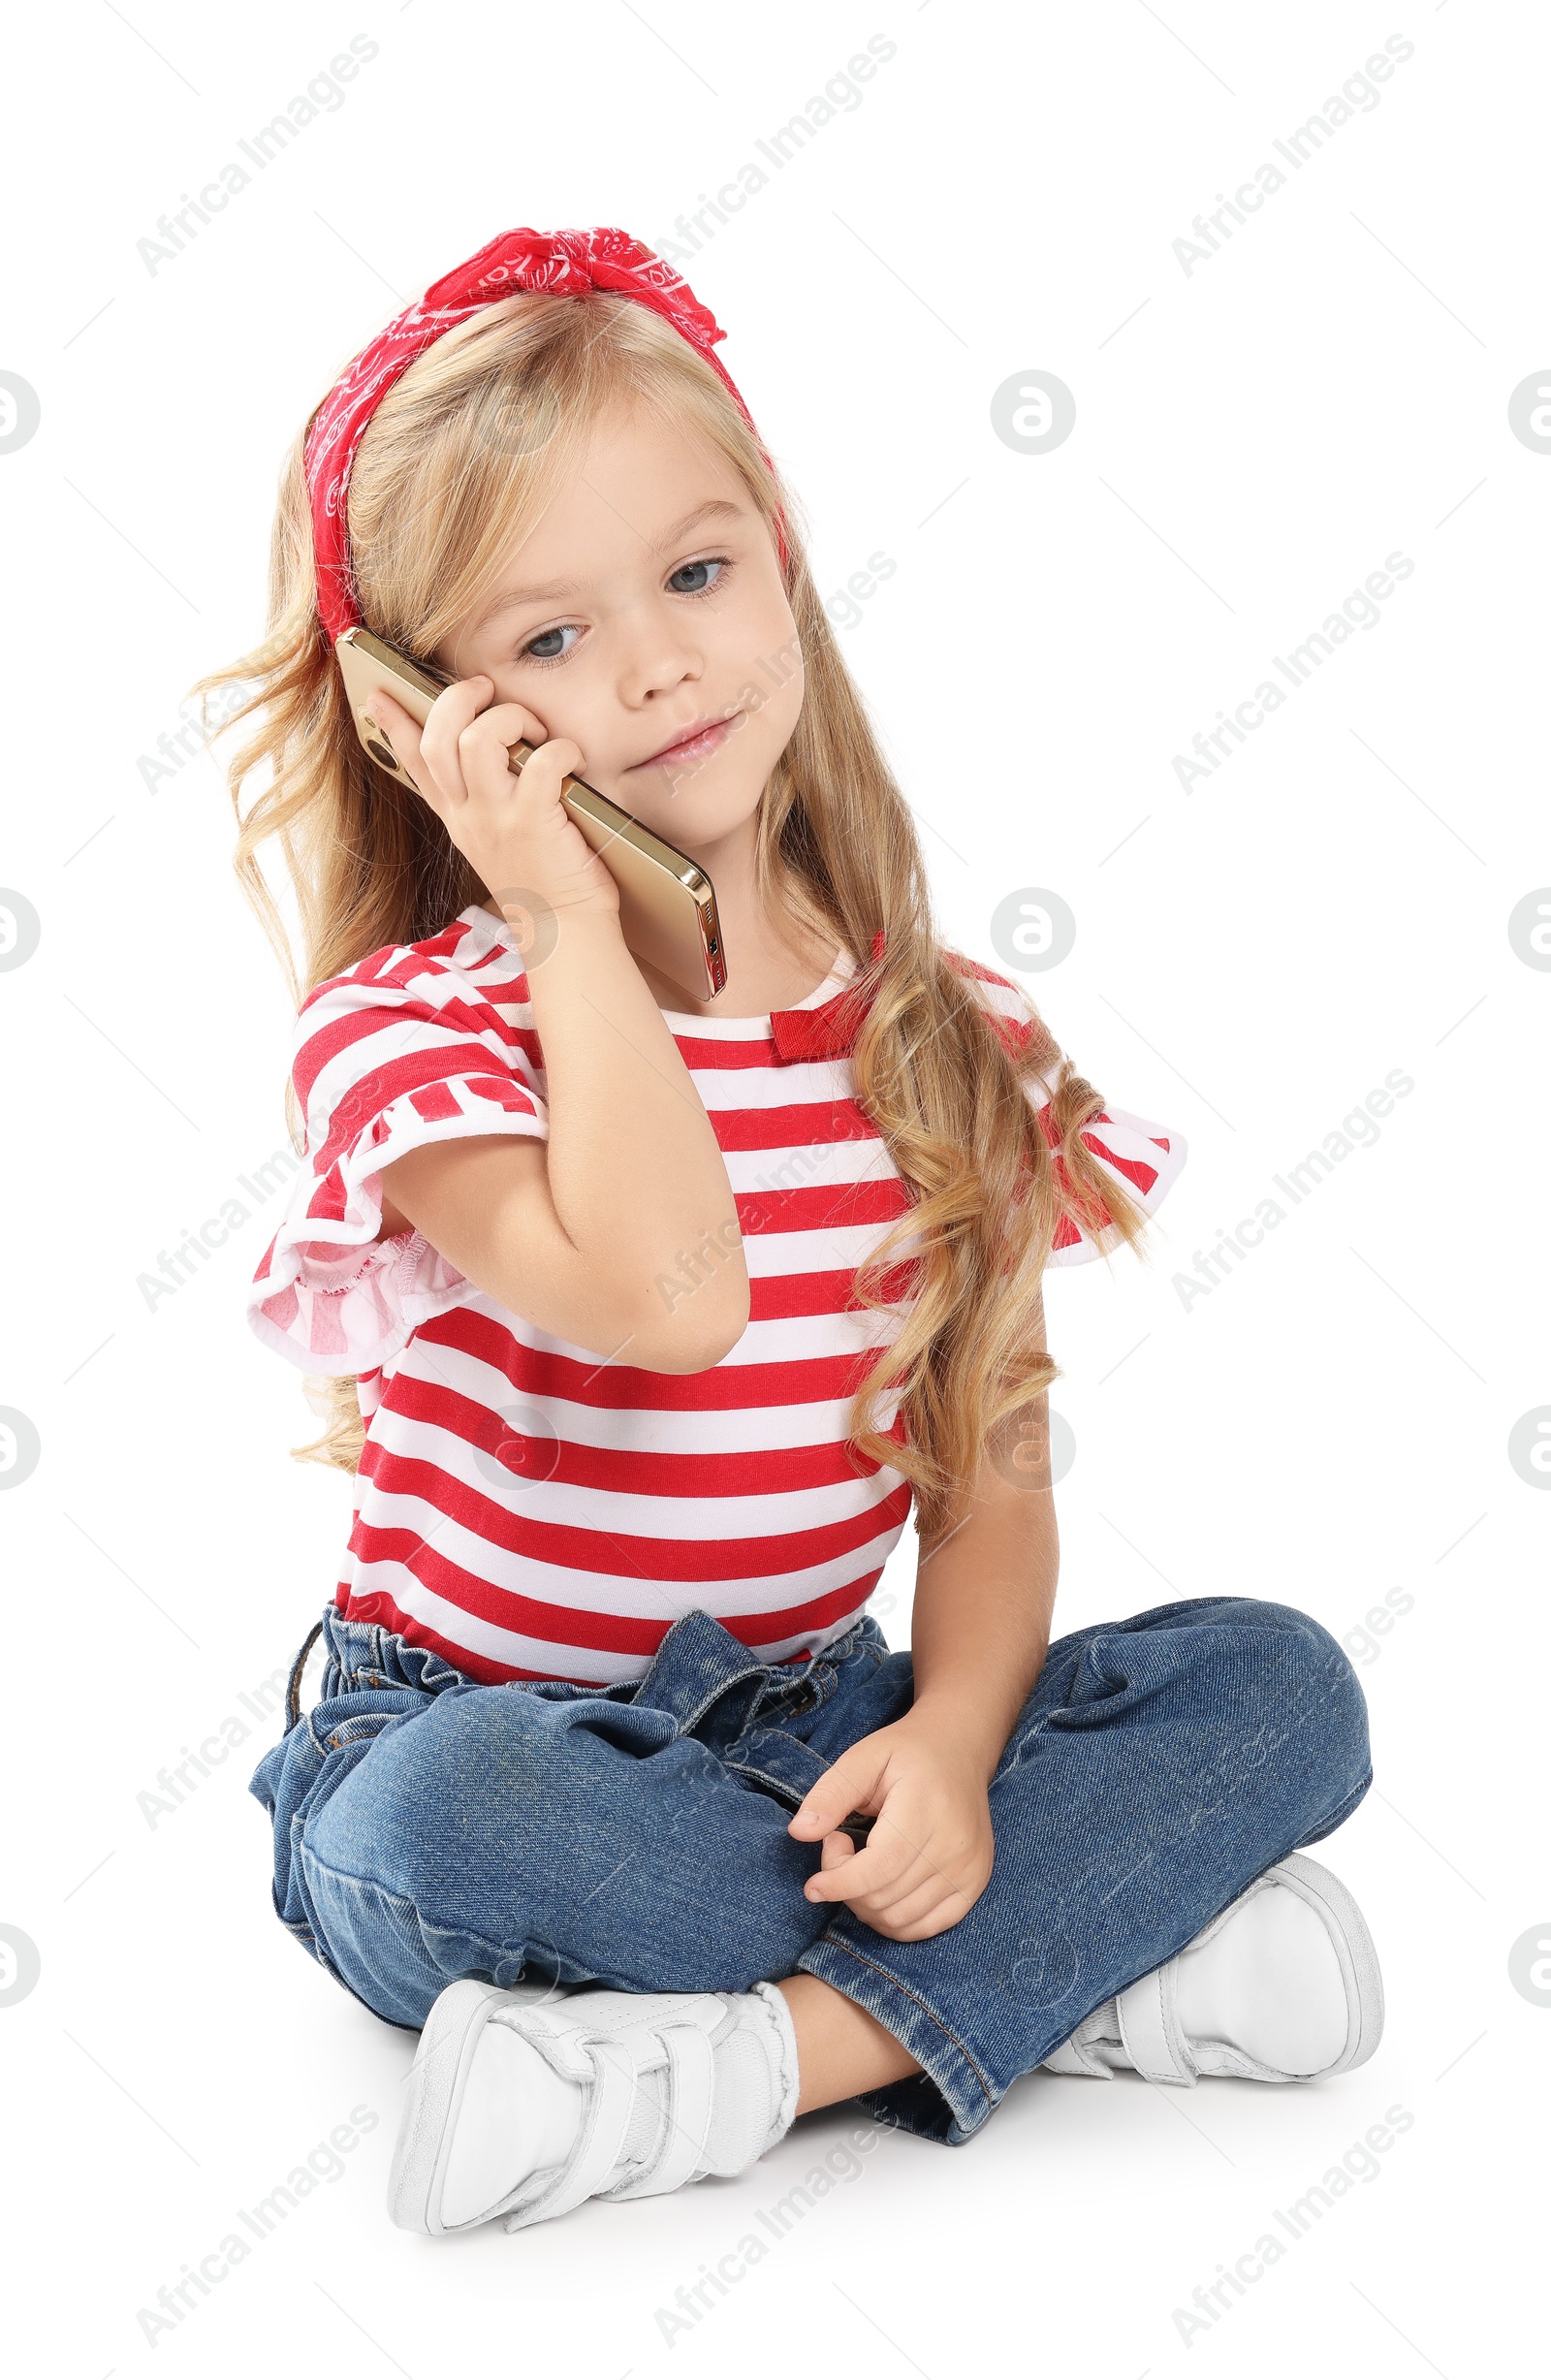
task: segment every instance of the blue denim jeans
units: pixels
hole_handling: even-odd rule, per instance
[[[1270,1864],[1335,1829],[1365,1793],[1371,1775],[1364,1698],[1349,1661],[1322,1626],[1289,1606],[1227,1598],[1181,1602],[1059,1639],[1012,1731],[989,1792],[997,1851],[992,1881],[958,1924],[923,1942],[891,1941],[839,1904],[809,1904],[801,1888],[820,1856],[786,1833],[789,1815],[830,1761],[911,1706],[912,1666],[866,1616],[811,1664],[769,1668],[703,1612],[675,1623],[642,1681],[606,1690],[547,1681],[485,1687],[384,1630],[326,1612],[323,1698],[262,1761],[250,1787],[273,1816],[276,1912],[300,1943],[381,2018],[415,2029],[451,1980],[591,1982],[637,1991],[735,1991],[804,1970],[828,1982],[872,2014],[907,2047],[923,2074],[866,2096],[879,2119],[952,2144],[975,2133],[1014,2080],[1035,2069],[1093,2008],[1174,1955]]]

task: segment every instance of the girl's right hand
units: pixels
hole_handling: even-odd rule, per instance
[[[486,675],[451,684],[437,697],[422,730],[397,701],[379,689],[368,704],[403,770],[491,893],[536,895],[557,913],[590,909],[618,914],[618,888],[603,861],[593,852],[559,798],[561,781],[584,765],[580,746],[565,739],[549,740],[542,722],[517,703],[492,704],[493,682]],[[509,770],[508,749],[522,740],[537,747],[519,775]]]

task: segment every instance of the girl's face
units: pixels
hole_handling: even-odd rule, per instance
[[[804,689],[802,659],[771,533],[735,469],[713,450],[643,407],[600,420],[586,451],[533,530],[510,551],[491,596],[437,649],[436,661],[459,681],[484,673],[495,682],[495,700],[521,703],[553,736],[570,738],[582,748],[586,780],[691,854],[712,846],[748,821],[799,716]]]

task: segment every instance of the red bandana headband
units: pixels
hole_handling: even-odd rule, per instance
[[[662,316],[717,373],[752,432],[754,426],[740,394],[712,348],[725,334],[681,275],[648,248],[616,227],[541,233],[525,228],[500,234],[474,256],[442,277],[372,340],[345,370],[314,418],[303,454],[312,519],[319,611],[331,640],[361,623],[348,543],[346,509],[351,469],[363,435],[384,395],[426,349],[467,318],[520,291],[576,295],[598,288],[629,297]],[[787,553],[777,525],[782,562]]]

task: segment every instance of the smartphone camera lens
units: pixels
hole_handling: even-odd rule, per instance
[[[365,747],[370,755],[383,766],[396,773],[399,765],[392,750],[383,744],[369,739]]]

